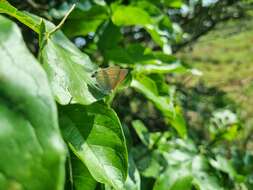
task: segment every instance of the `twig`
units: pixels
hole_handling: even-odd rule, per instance
[[[240,11],[239,14],[239,16],[235,18],[234,15],[229,14],[223,17],[218,17],[218,19],[214,19],[211,17],[213,16],[208,14],[206,18],[205,18],[202,20],[208,19],[211,24],[211,25],[201,30],[201,25],[204,23],[200,22],[199,28],[197,25],[198,31],[195,33],[190,31],[188,32],[193,33],[193,36],[186,40],[181,43],[173,45],[173,52],[175,53],[177,52],[186,46],[188,46],[195,43],[200,37],[205,35],[212,30],[217,26],[217,24],[227,21],[230,19],[239,19],[244,17],[245,15],[244,13]],[[202,18],[202,14],[206,15],[206,12],[213,11],[216,9],[216,13],[221,16],[222,13],[221,8],[228,5],[230,6],[235,5],[237,1],[232,1],[231,4],[227,4],[227,2],[224,4],[226,5],[216,4],[216,6],[208,8],[209,9],[200,9],[197,13],[192,19],[188,20],[181,24],[182,28],[186,31],[187,26],[191,28],[194,23],[195,19],[199,17]],[[220,3],[223,3],[221,0]]]
[[[69,11],[68,11],[64,17],[58,25],[48,33],[48,37],[49,37],[58,30],[59,30],[66,20],[67,18],[73,10],[75,8],[76,4],[73,4]]]

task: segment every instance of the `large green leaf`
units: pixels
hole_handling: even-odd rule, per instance
[[[56,108],[47,79],[46,75],[35,58],[30,53],[27,49],[23,41],[18,27],[9,20],[0,16],[0,105],[0,155],[0,189],[7,190],[15,189],[38,190],[43,190],[47,189],[54,190],[63,190],[64,180],[65,147],[58,128],[57,112]]]
[[[90,76],[98,69],[98,66],[92,63],[87,55],[83,53],[60,31],[58,31],[51,35],[46,34],[54,29],[54,25],[48,22],[44,23],[41,18],[18,10],[5,1],[3,0],[0,3],[0,11],[14,17],[20,21],[28,26],[40,35],[40,40],[41,49],[40,50],[40,60],[43,65],[44,69],[46,70],[55,99],[61,104],[65,105],[71,102],[77,102],[83,104],[89,104],[98,100],[106,96],[97,88],[95,79]]]
[[[69,144],[74,153],[87,167],[92,176],[99,182],[108,184],[112,186],[116,189],[120,189],[122,188],[127,175],[127,152],[125,140],[123,133],[122,128],[117,116],[112,109],[101,103],[95,103],[88,106],[74,105],[60,107],[60,122],[64,137]]]
[[[168,96],[161,96],[159,95],[157,87],[154,81],[150,78],[146,76],[142,75],[139,76],[135,77],[134,81],[133,79],[131,85],[131,86],[137,90],[145,95],[148,99],[154,103],[156,107],[160,110],[169,121],[169,122],[177,131],[182,137],[186,137],[186,125],[183,117],[180,112],[180,110],[176,107],[175,109]]]
[[[85,105],[90,104],[106,96],[96,87],[96,83],[95,79],[91,77],[94,72],[98,69],[98,66],[92,63],[87,55],[83,53],[73,44],[65,37],[61,31],[58,31],[50,37],[45,40],[45,42],[41,42],[42,46],[40,52],[40,59],[43,66],[48,75],[49,80],[56,99],[59,103],[64,105],[70,103],[70,101],[80,103]],[[43,29],[40,35],[43,35]]]

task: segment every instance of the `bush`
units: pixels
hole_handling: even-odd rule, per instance
[[[83,1],[76,4],[66,1],[36,1],[19,2],[15,0],[12,5],[5,0],[0,1],[0,27],[0,147],[0,189],[6,190],[33,189],[78,189],[92,190],[96,189],[137,190],[143,189],[164,190],[185,190],[252,189],[252,155],[239,145],[233,144],[242,128],[239,117],[230,110],[215,110],[208,116],[202,129],[188,128],[183,103],[186,99],[183,94],[177,91],[178,86],[168,82],[175,76],[201,74],[176,58],[172,53],[199,36],[188,35],[179,27],[185,19],[192,23],[192,18],[199,18],[192,11],[197,8],[215,10],[212,6],[237,7],[237,2],[227,1],[223,4],[215,2],[208,4],[185,2],[180,0],[166,1]],[[183,8],[192,10],[184,16]],[[224,14],[229,15],[224,8]]]

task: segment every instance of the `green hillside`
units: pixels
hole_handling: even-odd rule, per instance
[[[253,19],[243,19],[245,20],[231,21],[218,25],[215,30],[206,35],[201,38],[190,48],[185,49],[178,54],[185,62],[193,67],[203,71],[203,76],[199,77],[194,77],[189,81],[187,81],[187,87],[193,87],[200,83],[209,88],[215,88],[226,93],[226,97],[232,100],[235,104],[239,106],[236,111],[239,113],[240,117],[243,121],[243,125],[250,129],[253,123],[253,48]]]

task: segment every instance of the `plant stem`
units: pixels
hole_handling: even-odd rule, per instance
[[[52,30],[48,33],[48,37],[49,37],[58,30],[59,30],[66,20],[67,18],[73,10],[75,8],[76,4],[73,4],[69,11],[68,11],[64,17],[58,25]]]

